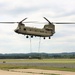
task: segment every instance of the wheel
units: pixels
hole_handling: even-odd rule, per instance
[[[25,37],[28,38],[28,36]]]
[[[45,40],[45,37],[44,38]]]
[[[51,37],[48,38],[51,39]]]
[[[31,38],[33,38],[33,35],[31,35]]]

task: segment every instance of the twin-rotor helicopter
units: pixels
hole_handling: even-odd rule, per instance
[[[25,24],[23,24],[23,21],[27,19],[27,18],[24,19],[18,23],[18,26],[14,31],[19,34],[28,35],[26,37],[27,39],[29,34],[30,35],[32,39],[34,37],[32,36],[44,37],[45,40],[45,37],[49,37],[50,40],[50,38],[55,32],[55,25],[52,24],[48,19],[44,17],[44,19],[48,21],[48,24],[46,26],[45,24],[43,28],[39,28],[29,27],[25,26]]]
[[[49,23],[45,25],[44,26],[43,28],[34,28],[34,27],[28,27],[28,26],[25,26],[25,24],[24,23],[26,23],[26,22],[22,22],[28,18],[25,18],[21,21],[20,22],[0,22],[0,23],[18,23],[18,27],[14,30],[16,33],[18,33],[18,34],[23,34],[23,35],[26,35],[26,38],[28,38],[28,36],[31,36],[31,38],[33,38],[33,36],[42,37],[45,39],[46,37],[49,37],[50,40],[51,36],[53,36],[55,32],[55,25],[54,24],[75,24],[75,23],[73,23],[71,22],[69,23],[69,22],[66,22],[64,23],[64,22],[53,22],[52,23],[46,17],[43,17]],[[31,23],[31,22],[27,22],[27,23]],[[33,23],[33,22],[32,22]],[[34,22],[35,23],[35,22]]]

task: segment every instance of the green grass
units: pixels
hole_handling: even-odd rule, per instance
[[[15,62],[22,63],[26,63],[24,62],[28,63],[32,63],[30,62],[35,63],[75,63],[75,59],[40,59],[42,60],[34,59],[0,59],[0,62],[7,61],[5,62],[12,63],[10,62],[15,63],[13,62],[17,63]]]
[[[15,65],[17,64],[13,65],[7,64],[9,65],[5,64],[1,64],[3,65],[0,65],[0,69],[8,69],[6,70],[11,69],[31,69],[29,68],[34,69],[38,69],[51,70],[55,70],[66,71],[70,71],[75,72],[75,68],[67,68],[63,67],[65,68],[56,67],[52,67],[40,66],[27,66]]]
[[[6,61],[6,63],[4,63],[0,64],[0,69],[26,69],[30,68],[35,69],[39,69],[52,70],[58,70],[67,71],[71,71],[75,72],[75,68],[59,67],[55,67],[41,66],[32,66],[26,65],[28,66],[21,65],[11,64],[13,65],[9,64],[5,64],[8,63],[12,63],[10,62],[14,63],[18,62],[16,63],[26,63],[24,62],[29,63],[60,63],[58,64],[67,63],[65,64],[70,63],[72,63],[70,64],[75,63],[75,59],[44,59],[40,60],[36,59],[0,59],[0,63],[4,61]]]

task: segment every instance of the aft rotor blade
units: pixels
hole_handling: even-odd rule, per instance
[[[75,22],[51,22],[54,24],[75,24]]]
[[[47,21],[48,21],[49,24],[53,24],[45,17],[42,17]]]

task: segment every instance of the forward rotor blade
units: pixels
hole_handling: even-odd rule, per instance
[[[46,22],[42,22],[34,21],[28,21],[26,22],[22,22],[25,23],[30,23],[41,24],[46,24]],[[10,24],[19,23],[21,22],[0,22],[0,23],[5,24]]]
[[[28,18],[25,18],[21,21],[19,22],[22,22]]]
[[[5,23],[9,24],[20,23],[18,22],[0,22],[1,23]]]
[[[4,23],[5,25],[5,23],[9,24],[20,23],[18,22],[0,22],[0,23]],[[27,19],[28,18],[25,18],[21,21],[19,22],[21,22]]]

